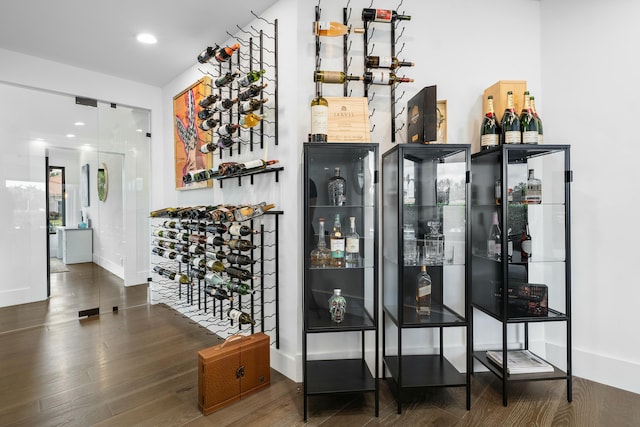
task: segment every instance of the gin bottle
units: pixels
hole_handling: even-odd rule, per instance
[[[351,216],[350,218],[350,230],[346,237],[345,257],[346,267],[357,267],[359,263],[360,253],[360,241],[359,236],[356,230],[355,217]]]
[[[325,222],[324,218],[319,218],[318,242],[316,248],[311,251],[310,257],[310,261],[311,267],[322,268],[329,267],[331,258],[331,251],[326,247],[325,234]]]
[[[534,176],[534,169],[528,169],[528,178],[526,186],[526,193],[524,199],[524,203],[531,204],[540,204],[542,200],[542,181]]]
[[[417,314],[429,316],[431,313],[431,292],[432,280],[426,269],[426,265],[422,265],[420,273],[416,276],[416,310]]]
[[[330,205],[337,206],[341,206],[345,205],[346,201],[346,180],[340,176],[340,168],[336,166],[334,176],[329,179],[328,185],[328,189],[329,199]]]
[[[346,312],[346,300],[341,294],[341,289],[334,289],[334,293],[329,300],[329,310],[332,321],[336,323],[341,323],[344,319]]]

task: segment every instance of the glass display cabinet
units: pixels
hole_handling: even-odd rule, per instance
[[[382,155],[383,289],[383,373],[397,399],[397,411],[401,414],[403,398],[412,391],[432,387],[454,386],[466,387],[466,406],[470,409],[470,336],[468,324],[468,309],[469,270],[466,265],[470,255],[468,240],[470,234],[468,221],[470,146],[450,144],[400,144]]]
[[[379,391],[377,382],[379,358],[378,347],[378,209],[377,205],[378,157],[378,145],[359,143],[304,143],[304,196],[304,214],[303,352],[304,416],[306,421],[309,396],[340,393],[371,392],[375,393],[375,415],[378,416],[378,403]]]
[[[473,357],[502,381],[503,404],[507,406],[508,384],[517,381],[548,380],[567,380],[567,400],[571,401],[570,241],[570,184],[572,180],[569,159],[569,145],[543,145],[515,144],[501,146],[474,154],[471,161],[472,176],[471,193],[472,266],[471,317],[472,330],[479,329],[472,334]],[[495,350],[486,351],[488,345],[495,345],[495,341],[477,344],[480,335],[485,340],[492,327],[495,333],[501,333],[501,342]]]

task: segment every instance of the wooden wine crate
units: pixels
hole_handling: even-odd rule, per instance
[[[513,94],[516,114],[520,114],[522,107],[524,93],[527,89],[527,82],[524,80],[501,80],[484,90],[483,101],[483,107],[482,114],[485,114],[488,108],[487,101],[487,96],[493,96],[494,110],[499,121],[501,119],[507,104],[507,92],[512,90]]]

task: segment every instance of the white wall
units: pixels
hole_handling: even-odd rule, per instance
[[[640,288],[637,283],[635,248],[637,215],[634,199],[638,187],[633,174],[640,156],[640,147],[632,131],[638,116],[636,101],[640,93],[636,81],[640,71],[636,53],[640,32],[637,19],[640,14],[640,2],[629,0],[606,2],[591,0],[542,1],[542,74],[544,109],[542,113],[546,142],[572,144],[571,161],[574,178],[572,189],[572,273],[574,371],[575,375],[640,393],[640,342],[637,331],[637,302],[640,298]]]

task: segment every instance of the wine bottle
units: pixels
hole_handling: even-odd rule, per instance
[[[211,236],[211,238],[209,242],[208,243],[213,246],[217,246],[218,247],[227,245],[227,241],[222,238],[221,236],[217,235],[215,236]]]
[[[347,81],[360,80],[364,79],[360,76],[348,75],[346,73],[338,71],[323,71],[315,70],[314,73],[314,82],[327,83],[343,84]]]
[[[534,169],[528,169],[528,177],[525,192],[524,198],[523,202],[527,204],[541,204],[542,200],[542,181],[534,176]]]
[[[210,46],[205,49],[198,55],[197,59],[199,63],[204,64],[208,62],[214,57],[217,52],[219,48],[220,47],[216,44],[215,48]]]
[[[170,221],[168,220],[163,222],[163,227],[166,228],[170,228],[174,229],[181,228],[181,223],[174,221]]]
[[[328,102],[322,95],[322,86],[320,82],[316,82],[316,96],[311,102],[311,125],[310,142],[327,142],[328,126],[328,117],[329,111]]]
[[[205,276],[205,272],[196,268],[193,268],[189,270],[188,275],[190,278],[199,280],[203,280]]]
[[[507,105],[500,124],[503,144],[520,144],[521,140],[520,121],[515,111],[513,96],[513,91],[507,91]]]
[[[181,208],[162,208],[164,209],[155,210],[150,212],[149,216],[152,217],[160,217],[171,216],[172,213],[176,212]]]
[[[538,129],[538,144],[543,144],[544,139],[543,134],[543,128],[541,119],[536,109],[534,96],[530,96],[530,106],[533,114],[537,121]]]
[[[155,247],[152,249],[152,253],[159,256],[170,259],[175,259],[177,255],[177,252],[173,251],[169,251],[161,247]]]
[[[525,91],[523,98],[523,106],[520,117],[520,127],[522,135],[522,143],[527,144],[538,144],[538,134],[537,121],[531,110],[530,103],[530,95],[528,91]]]
[[[261,84],[263,85],[252,84],[246,89],[238,94],[238,97],[239,101],[245,101],[260,94],[264,88],[265,88],[269,85],[267,83]]]
[[[213,116],[214,113],[215,115],[215,111],[206,108],[199,111],[198,111],[197,115],[200,120],[205,120]]]
[[[212,115],[217,112],[223,112],[228,110],[232,108],[234,104],[238,102],[238,98],[230,99],[226,98],[219,101],[212,105],[211,108],[204,110],[199,111],[199,118],[204,120]],[[200,117],[200,115],[203,111],[207,111],[211,114],[206,117]]]
[[[416,311],[418,315],[430,316],[431,312],[431,306],[432,280],[427,271],[426,265],[422,265],[420,273],[416,276]]]
[[[360,34],[364,33],[364,28],[353,28],[341,23],[330,21],[317,21],[313,23],[313,33],[318,36],[325,36],[332,37],[343,36],[351,33]]]
[[[220,260],[216,259],[214,260],[208,260],[206,263],[206,268],[211,271],[219,273],[225,271],[226,271],[226,267]]]
[[[228,176],[234,174],[236,169],[237,162],[223,162],[218,165],[218,176]]]
[[[229,123],[229,124],[224,125],[217,128],[216,132],[220,138],[230,137],[234,132],[236,132],[240,125],[236,124]]]
[[[231,266],[226,268],[225,271],[230,277],[235,278],[242,280],[253,280],[257,279],[257,277],[253,276],[249,270],[239,268]]]
[[[205,120],[204,120],[199,124],[199,128],[205,132],[214,129],[220,123],[219,120],[213,118],[209,118]]]
[[[219,287],[225,284],[226,280],[217,272],[210,272],[206,274],[205,275],[204,279],[206,283],[212,287]]]
[[[529,226],[528,221],[523,230],[520,238],[521,250],[521,262],[527,262],[532,256],[532,240],[531,236],[529,232]]]
[[[227,311],[227,315],[231,320],[240,324],[249,324],[254,325],[257,323],[251,317],[248,313],[239,310],[234,308],[232,308]]]
[[[227,261],[231,264],[242,265],[250,265],[255,263],[257,261],[254,261],[251,257],[242,254],[228,253],[225,257]]]
[[[258,230],[252,229],[248,226],[240,224],[232,224],[228,229],[229,234],[236,236],[246,236],[252,234],[258,234],[261,232]]]
[[[329,201],[332,206],[344,206],[346,202],[346,180],[340,174],[340,168],[336,167],[334,170],[334,176],[329,179],[327,187],[328,191]]]
[[[360,251],[360,237],[356,230],[355,217],[352,216],[349,218],[350,222],[350,232],[346,235],[345,256],[345,262],[347,267],[356,267],[359,265]]]
[[[411,78],[403,77],[398,77],[395,73],[391,72],[379,71],[371,72],[373,71],[368,71],[364,73],[363,81],[364,79],[365,84],[388,85],[392,85],[398,83],[407,82],[411,82],[415,81]]]
[[[310,256],[310,263],[311,267],[320,268],[325,268],[330,266],[331,256],[331,251],[327,248],[326,244],[325,235],[325,218],[319,218],[318,239],[317,246],[311,251]]]
[[[384,22],[388,23],[397,21],[398,20],[410,20],[412,16],[406,15],[401,15],[396,12],[392,10],[378,9],[364,8],[362,12],[362,20],[366,22]]]
[[[235,220],[234,212],[231,210],[223,206],[221,206],[216,209],[210,212],[211,219],[214,221],[227,221],[229,222]]]
[[[204,247],[198,244],[193,244],[188,246],[188,252],[191,254],[204,255],[206,251]]]
[[[213,225],[208,225],[205,227],[205,231],[211,233],[223,234],[228,231],[228,229],[227,225],[223,224],[211,224]]]
[[[190,278],[188,276],[174,272],[156,265],[154,268],[154,272],[162,276],[175,281],[181,284],[187,284],[191,282]]]
[[[226,282],[224,285],[229,292],[233,292],[237,293],[241,295],[245,295],[254,294],[255,292],[251,287],[249,284],[240,282]]]
[[[257,248],[250,241],[242,239],[232,239],[227,242],[227,246],[232,250],[247,251]]]
[[[207,260],[203,257],[198,256],[191,258],[191,259],[189,264],[196,268],[202,268],[202,269],[206,268],[206,266]]]
[[[275,164],[279,162],[278,160],[267,160],[267,161],[260,159],[249,161],[242,163],[238,163],[234,166],[232,174],[236,174],[246,172],[257,169],[265,169],[267,166]]]
[[[246,87],[255,82],[258,81],[265,72],[264,68],[263,70],[258,70],[250,71],[250,72],[246,74],[238,80],[238,85],[241,87]]]
[[[263,115],[258,115],[254,113],[248,113],[245,115],[241,116],[239,123],[240,126],[245,129],[250,128],[257,126],[264,117]]]
[[[498,212],[493,212],[492,224],[491,225],[487,241],[487,257],[494,259],[500,260],[501,256],[501,231],[498,222]]]
[[[368,68],[373,68],[377,69],[380,68],[384,68],[394,70],[400,67],[409,67],[414,66],[414,63],[412,62],[399,61],[396,57],[367,56],[366,56],[365,59],[365,66]]]
[[[214,56],[216,60],[220,63],[227,61],[232,55],[232,54],[240,48],[240,45],[237,43],[230,46],[218,49]]]
[[[483,119],[480,132],[481,136],[481,149],[484,150],[499,146],[500,130],[494,110],[493,101],[493,96],[489,95],[487,98],[487,111]]]
[[[217,170],[211,169],[200,169],[202,170],[192,171],[188,172],[187,174],[183,176],[183,181],[186,185],[193,182],[199,182],[208,180],[213,178],[217,176]],[[206,154],[212,151],[209,151],[210,148],[208,143],[207,146],[202,146],[200,151]]]
[[[244,221],[261,215],[265,212],[275,207],[275,204],[266,204],[266,202],[262,202],[256,205],[250,206],[245,206],[238,208],[234,210],[234,216],[236,221]]]
[[[156,229],[157,230],[153,230],[152,234],[156,236],[171,239],[176,239],[177,232],[168,230]]]
[[[331,265],[333,267],[345,267],[345,238],[341,230],[341,223],[340,214],[335,214],[333,228],[333,230],[330,236]]]
[[[207,108],[211,105],[220,100],[220,96],[217,94],[211,94],[201,99],[198,104],[202,108]]]
[[[253,111],[260,109],[264,103],[268,102],[269,98],[259,99],[254,98],[239,104],[239,112],[242,114],[247,114]]]
[[[214,298],[222,301],[227,300],[233,300],[233,297],[229,295],[227,291],[225,289],[212,287],[205,287],[204,292],[208,294],[210,296]]]
[[[230,85],[233,81],[235,79],[240,76],[240,70],[237,70],[233,72],[227,72],[223,75],[218,78],[214,81],[215,86],[219,88],[224,87]]]

